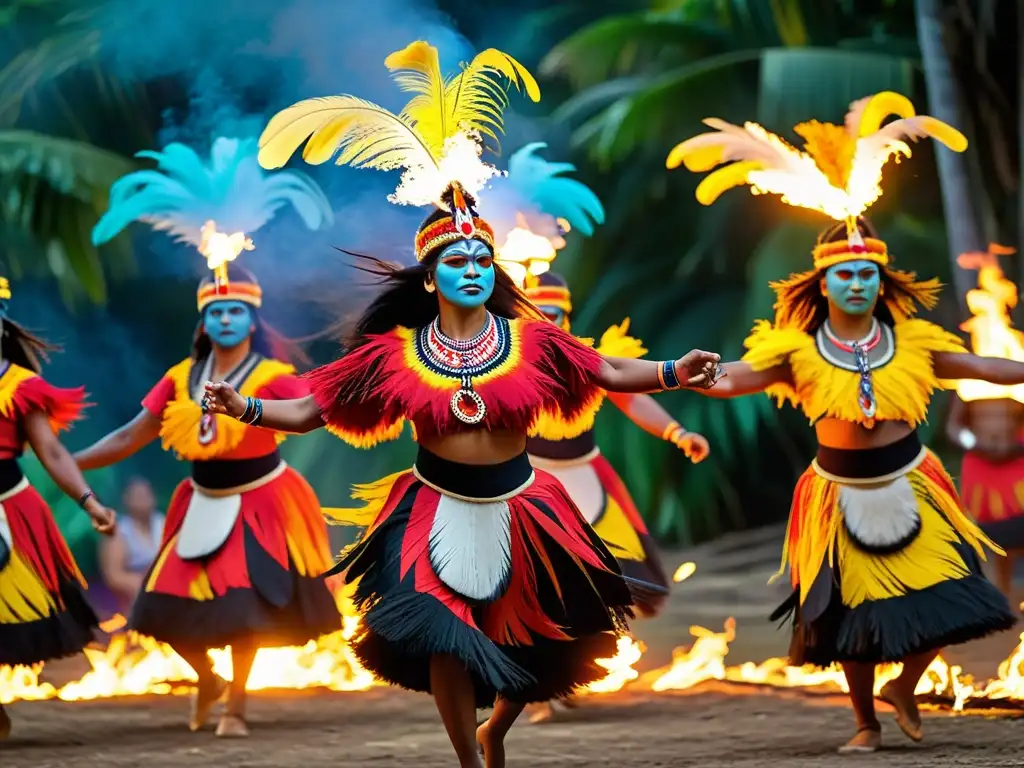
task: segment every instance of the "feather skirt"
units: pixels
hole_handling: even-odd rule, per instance
[[[93,640],[98,619],[85,598],[85,583],[72,555],[58,529],[48,505],[34,488],[23,482],[1,503],[0,532],[0,665],[29,665],[77,653]]]
[[[183,481],[176,490],[167,509],[164,536],[159,553],[134,604],[129,628],[175,646],[204,648],[221,647],[238,640],[255,638],[261,647],[299,645],[341,629],[341,615],[335,599],[322,576],[332,566],[326,528],[317,496],[303,477],[289,467],[269,482],[241,493],[241,509],[223,544],[206,557],[184,559],[177,548],[187,513],[197,491],[190,480]]]
[[[430,692],[430,658],[438,653],[459,658],[471,675],[479,708],[492,705],[496,695],[525,704],[567,695],[607,674],[594,660],[613,656],[633,599],[614,559],[553,475],[538,471],[530,482],[512,481],[513,491],[480,501],[442,491],[434,473],[428,483],[416,468],[387,478],[356,492],[368,505],[361,513],[368,527],[360,540],[345,553],[335,569],[355,586],[354,599],[363,616],[362,629],[352,642],[360,662],[382,680],[411,690]],[[447,463],[452,474],[502,473],[502,468],[474,467]],[[531,474],[524,454],[516,465]]]
[[[665,605],[669,591],[669,582],[655,544],[625,484],[607,459],[596,449],[592,454],[577,460],[548,459],[530,456],[534,466],[548,472],[557,478],[612,554],[618,561],[623,574],[628,578],[636,609],[644,617],[655,617]]]
[[[968,453],[964,456],[961,471],[961,490],[963,499],[968,511],[986,534],[1002,547],[1009,550],[1024,550],[1024,455],[1000,462],[991,461],[974,453]]]
[[[964,512],[952,481],[936,456],[927,450],[919,464],[895,481],[852,493],[850,487],[821,476],[812,466],[799,480],[795,491],[784,558],[790,564],[794,593],[772,616],[773,621],[791,612],[795,626],[789,662],[825,667],[840,661],[895,662],[916,654],[971,640],[1012,627],[1017,620],[1005,597],[983,576],[981,566],[985,546],[995,549]]]

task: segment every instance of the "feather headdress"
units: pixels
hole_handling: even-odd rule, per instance
[[[852,103],[842,126],[814,121],[798,124],[794,131],[806,141],[803,152],[753,122],[741,127],[713,118],[703,121],[715,130],[680,143],[669,154],[666,165],[671,169],[683,164],[691,171],[702,172],[727,164],[709,174],[697,188],[697,198],[703,205],[711,205],[724,191],[746,183],[754,194],[778,194],[786,204],[821,212],[841,223],[824,234],[814,249],[814,269],[771,284],[776,293],[776,325],[808,330],[817,326],[826,310],[817,284],[823,269],[848,260],[870,260],[880,265],[886,290],[880,305],[897,324],[915,314],[917,306],[934,307],[941,286],[937,280],[917,281],[915,274],[891,268],[886,243],[877,237],[862,215],[881,195],[882,169],[890,158],[910,157],[912,151],[906,141],[932,137],[957,153],[966,150],[968,140],[958,130],[930,116],[917,115],[910,100],[894,92],[882,92]],[[883,127],[884,120],[894,115],[899,118]]]
[[[265,173],[257,161],[258,146],[254,139],[220,138],[213,142],[209,162],[204,162],[192,148],[179,143],[168,144],[162,151],[142,151],[137,156],[155,160],[158,168],[130,173],[111,185],[109,208],[93,229],[92,240],[96,246],[112,239],[133,221],[142,221],[196,247],[205,256],[221,287],[226,281],[226,265],[242,251],[254,248],[247,235],[260,229],[286,205],[292,205],[309,229],[318,229],[334,220],[331,205],[314,181],[297,172]]]
[[[708,175],[697,188],[697,199],[708,206],[727,190],[747,183],[754,194],[778,194],[786,204],[816,210],[848,225],[849,249],[834,243],[815,256],[816,267],[823,268],[850,258],[867,258],[885,265],[884,243],[861,242],[855,222],[881,195],[882,169],[890,158],[910,157],[912,151],[906,141],[932,137],[958,153],[967,149],[967,138],[950,125],[926,115],[917,115],[910,100],[894,92],[884,92],[853,102],[842,126],[814,121],[798,124],[794,130],[806,141],[803,152],[751,121],[740,127],[715,118],[703,121],[716,132],[702,134],[676,145],[667,158],[668,169],[684,164],[690,171],[701,172],[729,163]],[[882,127],[883,120],[894,115],[900,118]]]
[[[573,228],[586,236],[593,234],[595,226],[604,223],[605,211],[596,194],[582,182],[562,175],[577,170],[573,164],[550,162],[538,155],[538,151],[547,147],[545,142],[533,142],[519,149],[509,159],[508,178],[501,188],[509,188],[517,209],[516,226],[510,229],[498,251],[497,260],[521,288],[547,270],[559,250],[565,246],[564,235]]]
[[[321,164],[334,158],[336,164],[387,171],[402,169],[401,184],[389,199],[398,204],[442,206],[445,190],[454,184],[474,196],[497,170],[481,161],[483,138],[496,139],[503,128],[502,112],[508,103],[508,85],[524,90],[532,102],[540,99],[539,87],[530,73],[515,58],[495,49],[484,50],[453,76],[442,75],[437,49],[420,40],[388,56],[384,62],[401,89],[415,95],[398,114],[351,94],[309,99],[290,106],[272,118],[260,138],[259,162],[266,168],[281,168],[305,141],[302,157],[310,164]]]

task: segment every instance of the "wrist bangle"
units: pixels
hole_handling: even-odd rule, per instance
[[[78,501],[79,506],[84,510],[89,499],[92,498],[96,498],[95,494],[91,489],[87,489],[80,497]]]
[[[258,426],[262,418],[263,408],[262,400],[259,398],[247,397],[246,407],[243,413],[238,420],[248,425]]]
[[[659,364],[658,377],[662,390],[668,391],[681,389],[681,386],[675,370],[675,360],[669,360],[663,361]]]
[[[687,431],[677,422],[673,421],[665,428],[662,435],[662,439],[669,442],[675,442]]]

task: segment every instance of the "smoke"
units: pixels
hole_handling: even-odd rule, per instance
[[[456,32],[451,21],[427,0],[376,0],[368,4],[341,0],[294,0],[286,4],[273,0],[180,0],[167,3],[109,0],[91,19],[101,37],[103,64],[121,78],[146,83],[169,81],[184,85],[188,99],[164,112],[158,138],[159,147],[174,140],[190,145],[204,156],[217,136],[258,136],[270,115],[289,104],[311,97],[349,92],[397,111],[409,97],[398,89],[383,64],[386,55],[422,38],[439,48],[443,67],[450,70],[475,53],[469,43]],[[392,205],[385,199],[398,183],[398,175],[326,165],[312,168],[297,160],[290,166],[309,174],[323,189],[334,209],[335,221],[332,227],[312,233],[289,208],[252,236],[257,249],[240,257],[273,290],[268,302],[301,300],[309,290],[335,292],[343,302],[351,282],[348,260],[337,252],[338,247],[402,261],[411,260],[413,232],[426,210]],[[145,272],[200,278],[206,268],[195,251],[135,224],[136,251]]]

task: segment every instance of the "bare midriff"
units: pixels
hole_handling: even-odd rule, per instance
[[[990,460],[1004,460],[1024,455],[1024,446],[1021,439],[1024,426],[1024,405],[1008,399],[980,400],[967,402],[965,423],[977,440],[976,446],[970,451]]]
[[[815,426],[818,443],[824,447],[843,449],[866,449],[883,447],[898,441],[913,432],[913,428],[907,423],[902,421],[887,421],[877,422],[872,429],[857,423],[840,419],[827,418],[819,420]]]
[[[522,433],[500,430],[491,431],[479,429],[446,436],[419,440],[422,447],[434,454],[449,461],[473,465],[489,465],[502,463],[518,456],[526,450],[526,436]]]

